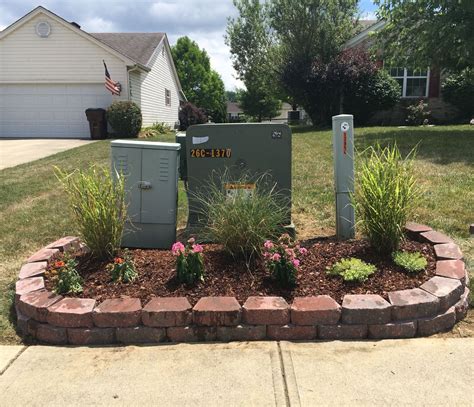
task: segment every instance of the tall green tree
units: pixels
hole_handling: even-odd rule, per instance
[[[378,34],[379,44],[383,46],[384,56],[391,59],[401,66],[437,66],[453,71],[458,71],[474,65],[474,2],[470,0],[418,0],[414,1],[398,0],[375,0],[379,7],[378,16],[385,20],[386,24]]]
[[[177,71],[184,93],[189,101],[200,108],[205,109],[206,113],[216,122],[224,122],[226,118],[226,103],[224,83],[218,73],[211,68],[209,56],[204,49],[201,50],[196,42],[185,36],[179,38],[176,44],[171,48],[172,54]]]

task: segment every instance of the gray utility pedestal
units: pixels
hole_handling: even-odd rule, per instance
[[[112,170],[125,175],[125,187],[128,193],[128,213],[131,223],[127,222],[126,229],[122,241],[124,247],[156,248],[169,249],[176,239],[178,179],[178,170],[180,145],[176,143],[150,142],[141,141],[117,140],[111,142]]]

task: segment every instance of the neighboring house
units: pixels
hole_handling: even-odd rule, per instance
[[[242,110],[239,106],[237,102],[227,101],[227,118],[229,122],[242,121],[244,114]],[[278,116],[271,118],[271,121],[275,121],[288,122],[288,112],[292,111],[292,106],[284,101]],[[300,120],[306,119],[306,112],[301,108],[297,108],[300,112]]]
[[[67,21],[42,7],[38,7],[0,32],[0,138],[11,137],[89,138],[89,126],[84,111],[88,108],[106,108],[115,100],[132,100],[141,107],[144,127],[160,121],[173,127],[178,120],[180,101],[185,99],[173,62],[167,37],[165,33],[87,33],[76,23]],[[113,95],[104,87],[105,77],[103,60],[106,62],[111,78],[121,84],[121,95]]]
[[[227,119],[229,122],[233,122],[240,121],[244,114],[242,110],[239,106],[237,102],[235,102],[227,101]]]
[[[444,79],[442,71],[439,67],[431,67],[421,68],[389,66],[383,62],[382,50],[377,54],[381,57],[377,62],[379,66],[383,66],[392,77],[400,84],[401,92],[401,101],[396,107],[388,111],[379,112],[374,116],[373,121],[377,123],[390,124],[404,124],[406,116],[406,107],[423,99],[428,105],[428,110],[431,111],[431,115],[437,122],[448,122],[456,118],[457,112],[455,108],[442,100],[440,92],[442,80]],[[383,28],[386,22],[373,20],[361,20],[362,30],[345,44],[345,48],[354,48],[359,47],[367,49],[373,44],[371,34]]]

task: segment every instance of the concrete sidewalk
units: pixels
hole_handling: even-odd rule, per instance
[[[0,402],[1,406],[85,405],[162,406],[301,406],[328,405],[332,406],[387,405],[473,405],[474,339],[422,339],[387,341],[301,343],[267,342],[217,344],[182,344],[176,345],[112,347],[45,347],[41,346],[21,347],[0,347]]]

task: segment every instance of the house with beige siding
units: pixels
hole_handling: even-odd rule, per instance
[[[85,114],[87,108],[107,108],[114,100],[132,100],[141,107],[144,127],[162,121],[173,128],[178,121],[180,101],[185,100],[171,54],[169,42],[165,33],[89,33],[81,29],[77,23],[67,21],[41,6],[36,8],[0,32],[0,138],[18,137],[33,138],[89,138],[89,126]],[[112,79],[121,85],[120,95],[113,95],[105,87],[105,74],[103,61],[105,61]]]

